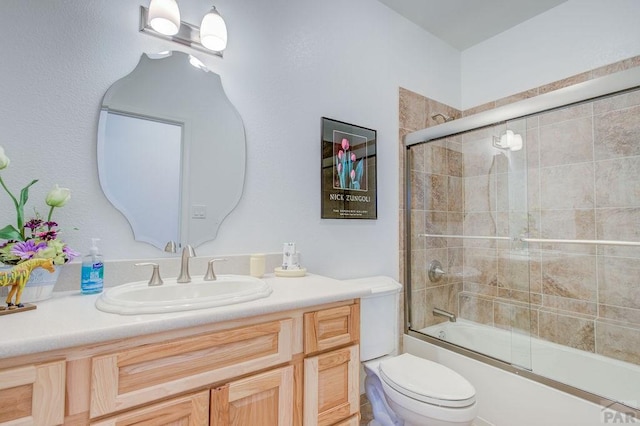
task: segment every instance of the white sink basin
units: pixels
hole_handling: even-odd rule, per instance
[[[175,312],[223,306],[249,301],[269,296],[273,289],[264,281],[250,276],[232,275],[218,275],[216,281],[204,281],[202,276],[192,278],[192,282],[181,284],[177,283],[175,278],[164,280],[164,284],[160,286],[149,286],[147,281],[132,282],[108,289],[100,295],[96,302],[96,307],[101,311],[126,315]]]

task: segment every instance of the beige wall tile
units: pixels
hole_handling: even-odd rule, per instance
[[[572,298],[544,294],[542,297],[542,305],[546,308],[574,313],[578,313],[584,315],[594,317],[598,314],[596,303]]]
[[[581,163],[547,168],[541,169],[540,180],[541,195],[540,193],[541,208],[545,210],[558,209],[585,209],[594,207],[594,193],[593,184],[594,168],[593,163]]]
[[[612,306],[600,303],[598,306],[598,311],[601,318],[615,321],[623,325],[634,326],[632,327],[640,328],[640,309],[627,308],[616,306]]]
[[[458,143],[450,142],[447,145],[447,165],[448,169],[447,174],[450,176],[463,177],[463,164],[464,163],[462,150],[462,144]]]
[[[600,256],[598,260],[598,280],[599,302],[603,304],[636,309],[640,309],[640,259],[623,258]]]
[[[640,348],[640,329],[636,328],[631,328],[602,322],[598,320],[597,327],[597,353],[606,356],[617,359],[636,364],[640,364],[640,351],[637,349]]]
[[[640,208],[606,208],[606,209],[596,209],[596,231],[598,239],[605,240],[636,241],[634,242],[640,242]],[[640,258],[640,247],[608,246],[599,247],[599,253],[609,256],[618,256],[634,258]]]
[[[477,285],[486,286],[490,287],[492,296],[496,294],[495,288],[498,283],[498,277],[497,254],[495,249],[469,248],[464,248],[464,268],[463,272],[465,285],[473,283]],[[488,295],[487,288],[481,291]]]
[[[542,210],[540,213],[540,232],[541,238],[550,239],[568,239],[573,240],[577,239],[592,240],[596,238],[595,209],[573,209],[571,210]],[[549,250],[561,251],[573,253],[596,254],[596,247],[591,245],[572,245],[548,243],[543,246]]]
[[[428,234],[439,235],[446,234],[448,227],[448,213],[446,212],[427,211],[425,214],[425,233]],[[439,248],[446,247],[447,239],[436,237],[426,237],[426,248]]]
[[[594,302],[596,301],[597,291],[596,266],[596,257],[592,256],[576,254],[565,254],[567,253],[556,256],[544,256],[542,260],[542,275],[543,293],[549,295]]]
[[[538,326],[539,328],[539,336],[543,339],[556,343],[582,350],[591,352],[595,352],[595,338],[594,321],[582,318],[562,315],[540,309]]]
[[[636,207],[640,206],[640,157],[632,157],[609,160],[597,161],[595,166],[596,207],[600,208],[611,207]]]
[[[399,115],[400,127],[407,129],[410,131],[416,131],[424,128],[426,113],[426,101],[424,97],[414,92],[401,88],[399,90]]]
[[[494,319],[493,300],[482,298],[462,292],[459,296],[459,301],[460,317],[466,319],[483,324],[494,325]]]
[[[448,176],[448,186],[447,209],[450,212],[463,212],[464,210],[465,195],[464,190],[464,182],[463,178],[458,177],[454,176]]]
[[[469,236],[495,236],[496,232],[497,214],[494,212],[471,212],[465,214],[463,226],[464,226],[464,235]],[[472,247],[491,248],[496,247],[496,243],[494,240],[472,239],[463,239],[464,247]]]
[[[424,186],[425,192],[424,194],[425,200],[424,199],[425,210],[440,211],[446,212],[448,209],[448,176],[426,173]]]
[[[584,162],[589,161],[593,161],[593,121],[591,117],[587,117],[560,122],[556,124],[541,127],[539,131],[540,157],[540,167],[547,167]]]
[[[630,108],[618,110],[594,116],[594,150],[596,159],[606,159],[640,155],[640,145],[637,140],[640,140],[640,106],[636,106]]]
[[[448,153],[447,148],[438,145],[434,142],[421,145],[424,146],[425,172],[432,174],[444,175],[448,175],[448,168],[447,161]]]
[[[494,323],[496,327],[508,330],[519,332],[529,333],[534,336],[537,336],[538,328],[537,320],[538,322],[537,310],[531,310],[529,306],[523,306],[498,302],[494,303]]]
[[[483,212],[496,211],[496,197],[497,193],[496,184],[496,174],[492,174],[464,178],[464,212]]]
[[[411,180],[411,204],[410,206],[412,210],[425,210],[425,195],[426,177],[425,173],[414,171],[410,172]]]

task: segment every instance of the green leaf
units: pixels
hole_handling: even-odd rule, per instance
[[[16,207],[17,213],[17,224],[19,229],[22,229],[24,222],[24,207],[28,200],[28,191],[31,186],[38,182],[37,178],[23,188],[20,193],[20,198],[18,206]]]
[[[8,240],[13,240],[24,241],[24,240],[22,236],[18,230],[11,225],[6,226],[0,230],[0,238]]]

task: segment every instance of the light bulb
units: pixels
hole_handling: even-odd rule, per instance
[[[201,44],[208,49],[219,52],[225,49],[227,44],[227,30],[226,25],[222,17],[218,13],[214,6],[211,11],[204,16],[200,28],[200,34]]]
[[[149,18],[148,16],[149,25],[156,31],[165,35],[174,35],[178,33],[180,26],[180,12],[176,0],[151,0],[149,7]]]

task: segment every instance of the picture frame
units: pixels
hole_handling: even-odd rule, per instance
[[[376,153],[377,137],[377,131],[367,128],[325,117],[322,117],[321,146],[321,219],[377,219],[377,157]]]

